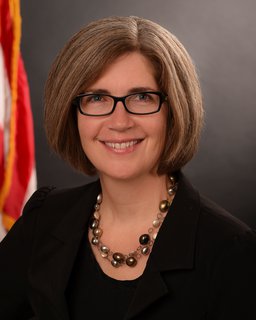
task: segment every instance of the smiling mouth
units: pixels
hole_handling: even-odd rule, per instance
[[[104,142],[105,145],[113,149],[118,150],[124,150],[128,148],[130,148],[142,141],[141,139],[139,140],[135,140],[123,142]]]

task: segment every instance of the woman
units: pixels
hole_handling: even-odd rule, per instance
[[[56,190],[52,188],[41,188],[29,200],[21,217],[1,244],[0,250],[1,264],[0,268],[1,286],[0,313],[1,319],[100,319],[105,316],[115,319],[255,319],[256,257],[256,235],[250,228],[213,203],[201,196],[190,184],[181,172],[182,167],[192,158],[197,148],[203,115],[201,94],[195,69],[187,52],[178,40],[164,28],[153,22],[137,17],[112,17],[93,22],[74,35],[57,57],[52,67],[45,89],[45,122],[47,137],[52,148],[75,168],[89,175],[99,175],[97,181],[87,185],[66,190]]]

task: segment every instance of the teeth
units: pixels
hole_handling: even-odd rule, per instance
[[[136,144],[137,144],[137,140],[132,141],[119,143],[117,143],[105,142],[106,145],[114,149],[123,149],[128,148]]]

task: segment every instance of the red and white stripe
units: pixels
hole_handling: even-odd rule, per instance
[[[0,226],[0,239],[9,230],[21,214],[24,205],[27,199],[36,188],[36,180],[34,156],[34,141],[33,122],[30,102],[29,87],[20,51],[21,24],[19,0],[0,0],[0,16],[1,20],[0,39],[0,211],[1,215]]]

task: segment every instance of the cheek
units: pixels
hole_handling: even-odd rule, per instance
[[[78,116],[77,122],[80,139],[82,144],[83,148],[87,145],[86,144],[90,139],[90,135],[92,131],[91,126],[91,125],[90,121],[86,121],[88,120],[80,117],[82,116]]]
[[[77,125],[80,137],[82,132],[83,127],[82,123],[83,125],[83,123],[80,113],[77,113]]]
[[[166,144],[167,136],[167,119],[165,118],[162,120],[164,121],[158,122],[162,124],[158,127],[158,160],[159,162],[162,155],[164,152]]]
[[[159,128],[158,129],[158,135],[157,139],[158,143],[158,148],[159,154],[163,154],[161,153],[163,152],[166,141],[166,124],[164,124]]]
[[[161,152],[163,148],[166,140],[167,124],[167,116],[166,112],[164,112],[166,110],[161,110],[163,111],[160,115],[159,120],[158,118],[157,124],[155,129],[155,133],[156,131],[157,133],[159,144],[160,147],[161,145]]]
[[[79,118],[78,116],[77,122],[78,130],[81,142],[83,145],[84,130],[84,125],[83,127],[82,122]]]

